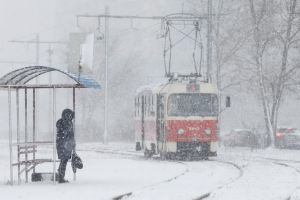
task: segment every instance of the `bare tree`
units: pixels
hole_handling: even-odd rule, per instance
[[[270,133],[271,146],[274,146],[274,132],[271,119],[270,114],[269,108],[267,100],[266,87],[264,73],[263,56],[266,51],[267,45],[271,42],[272,38],[272,34],[271,29],[268,25],[269,21],[268,15],[270,12],[268,9],[271,5],[267,5],[267,1],[263,0],[258,2],[256,0],[255,5],[253,0],[249,0],[249,5],[251,21],[251,25],[253,41],[251,55],[257,70],[259,86],[260,93],[265,119],[267,129]]]
[[[289,88],[286,87],[288,83],[292,85],[292,76],[295,72],[299,70],[299,64],[293,65],[290,54],[293,49],[293,44],[299,44],[299,37],[300,25],[299,27],[300,21],[299,14],[296,13],[297,4],[297,0],[289,0],[285,1],[279,1],[280,12],[278,16],[281,20],[279,26],[273,27],[276,34],[276,40],[280,43],[279,47],[281,50],[281,58],[279,74],[277,83],[274,84],[273,93],[273,99],[272,106],[271,119],[273,123],[273,128],[274,130],[277,126],[278,111],[282,100],[284,91]]]
[[[295,61],[295,47],[299,40],[299,16],[295,13],[297,6],[297,0],[275,1],[271,1],[261,0],[257,1],[249,0],[245,5],[245,15],[249,15],[250,21],[246,22],[251,24],[250,29],[251,36],[245,47],[246,51],[242,52],[240,55],[245,62],[243,67],[249,72],[252,72],[255,76],[250,83],[254,91],[255,89],[255,80],[258,84],[259,94],[262,103],[266,127],[269,134],[270,145],[274,148],[275,142],[275,133],[277,126],[278,112],[284,98],[284,94],[292,90],[291,86],[297,84],[293,76],[299,72],[299,66]]]

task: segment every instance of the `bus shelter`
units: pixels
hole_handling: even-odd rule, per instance
[[[10,163],[10,185],[13,185],[13,166],[18,166],[18,184],[21,184],[21,174],[25,172],[25,181],[28,182],[28,174],[32,169],[35,174],[35,167],[40,164],[52,162],[53,164],[53,186],[56,182],[56,142],[56,89],[68,88],[73,90],[73,110],[75,113],[75,88],[88,88],[101,89],[101,86],[92,78],[85,74],[79,74],[69,73],[59,69],[45,66],[30,66],[13,71],[7,74],[0,79],[0,88],[8,91],[9,122],[9,141]],[[53,110],[48,112],[53,112],[53,140],[49,141],[40,141],[36,140],[36,117],[35,113],[36,105],[36,89],[53,89]],[[62,73],[74,80],[77,84],[64,84],[26,85],[26,83],[35,78],[43,74],[54,71]],[[21,141],[20,130],[19,95],[19,90],[25,90],[25,111],[24,115],[25,123],[24,141]],[[16,94],[16,109],[17,135],[16,142],[13,142],[12,138],[12,102],[11,94],[14,90]],[[38,150],[37,146],[53,146],[53,159],[37,159],[36,154]],[[32,100],[33,116],[31,133],[28,132],[28,96],[27,91],[31,89],[33,95]],[[13,162],[12,149],[13,145],[17,147],[17,162]],[[32,133],[32,140],[28,142],[28,135]],[[25,155],[25,159],[21,161],[21,154]],[[32,159],[28,159],[30,154],[32,154]],[[74,120],[74,134],[75,130],[75,117]],[[75,173],[74,178],[75,180]]]

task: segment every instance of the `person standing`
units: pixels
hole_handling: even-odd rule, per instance
[[[65,183],[69,181],[64,179],[65,175],[66,168],[68,160],[69,159],[71,159],[72,152],[75,151],[76,144],[74,134],[73,125],[72,121],[74,118],[75,114],[72,110],[68,109],[64,109],[62,113],[62,118],[58,120],[56,124],[57,130],[56,145],[58,157],[60,160],[60,164],[58,170],[58,183]]]

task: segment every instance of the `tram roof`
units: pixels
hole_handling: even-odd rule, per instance
[[[146,85],[141,87],[136,90],[136,95],[146,94],[171,93],[186,93],[186,86],[192,83],[186,82],[171,82],[173,83],[167,82],[169,83],[162,83],[150,85]],[[215,85],[210,83],[199,82],[195,83],[200,85],[200,93],[217,93],[217,89]]]
[[[13,88],[19,88],[23,86],[28,86],[24,84],[35,78],[43,74],[54,71],[60,72],[66,75],[72,79],[77,82],[77,85],[62,85],[64,84],[56,85],[47,85],[41,86],[37,85],[35,86],[31,86],[29,87],[44,88],[58,87],[62,88],[75,87],[101,89],[101,86],[94,79],[89,76],[85,74],[80,73],[80,80],[79,78],[79,74],[71,73],[66,72],[66,71],[51,67],[43,66],[28,66],[30,67],[26,67],[19,69],[15,70],[5,75],[1,78],[0,79],[0,87],[5,88],[9,86]]]

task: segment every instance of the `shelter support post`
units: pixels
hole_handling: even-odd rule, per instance
[[[73,112],[75,113],[74,118],[74,126],[73,124],[74,138],[76,142],[76,120],[75,105],[75,96],[76,98],[75,93],[75,88],[73,88]],[[75,182],[76,179],[76,174],[75,172],[73,178]]]
[[[56,127],[55,128],[56,123],[55,125],[56,119],[56,90],[54,86],[53,91],[53,184],[55,187],[56,183],[56,135],[55,133]]]
[[[29,142],[28,141],[28,120],[27,116],[28,118],[27,107],[27,88],[25,88],[25,143]],[[25,167],[26,165],[25,170],[26,168],[25,173],[25,180],[27,184],[28,182],[28,162],[27,164],[28,158],[28,147],[26,144],[25,149],[25,160],[26,162]]]
[[[19,113],[19,89],[16,89],[16,102],[17,118],[17,142],[19,145],[20,141],[20,128]],[[20,145],[17,146],[18,156],[18,183],[20,186],[21,182],[20,166]]]
[[[8,94],[9,116],[9,140],[10,156],[10,184],[12,187],[13,183],[13,165],[12,161],[13,163],[12,156],[12,120],[11,103],[11,90],[10,85],[8,89]]]
[[[36,117],[35,113],[36,105],[36,91],[34,87],[33,90],[33,142],[35,142],[36,138],[35,139],[36,135],[35,131],[36,129]],[[35,146],[33,146],[33,160],[35,160]],[[35,165],[33,168],[33,173],[35,173]]]
[[[109,18],[107,17],[105,17],[105,111],[104,128],[104,138],[103,143],[106,144],[107,142],[107,127],[108,109],[108,66],[109,62],[108,55],[109,57],[108,43],[109,37]],[[105,6],[105,14],[108,15],[109,15],[109,6]]]

